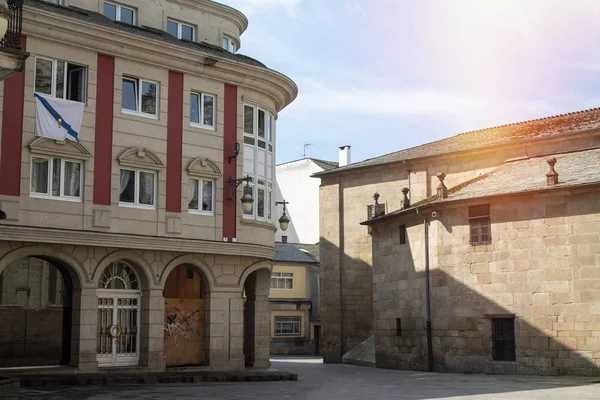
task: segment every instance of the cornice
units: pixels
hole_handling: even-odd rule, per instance
[[[131,34],[127,32],[84,21],[30,6],[24,6],[23,25],[23,33],[28,36],[51,40],[104,54],[119,57],[196,75],[200,75],[222,82],[258,91],[272,98],[278,112],[289,104],[296,98],[298,91],[296,84],[288,77],[276,71],[267,68],[250,65],[199,50],[192,49],[150,38]]]
[[[240,35],[248,28],[248,19],[243,13],[236,9],[214,1],[208,0],[171,0],[172,3],[185,6],[197,10],[204,12],[207,12],[220,18],[225,19],[237,25],[240,31]]]
[[[2,224],[0,228],[0,240],[9,241],[17,241],[33,243],[40,243],[63,244],[99,247],[108,247],[126,249],[153,250],[177,252],[209,254],[243,256],[274,260],[277,252],[273,247],[241,243],[234,243],[152,236],[135,235],[78,230],[58,229]]]

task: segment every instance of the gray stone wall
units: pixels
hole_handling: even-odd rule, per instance
[[[544,374],[551,375],[575,374],[582,375],[600,374],[600,204],[597,190],[506,198],[490,201],[492,241],[489,245],[474,246],[469,243],[468,204],[436,209],[442,216],[430,223],[431,293],[433,338],[435,371],[443,372]],[[423,261],[423,223],[411,216],[381,224],[374,230],[374,298],[377,365],[381,367],[407,369],[425,369],[426,363],[425,299]],[[492,332],[490,316],[515,314],[516,362],[497,362],[492,360]],[[400,224],[408,224],[408,244],[399,245],[397,229]],[[396,318],[402,318],[402,336],[396,336]]]

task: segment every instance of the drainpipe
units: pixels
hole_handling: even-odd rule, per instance
[[[427,364],[429,372],[433,372],[433,357],[432,334],[431,316],[430,293],[430,276],[429,253],[429,240],[428,236],[429,231],[428,227],[429,225],[427,219],[420,213],[418,207],[416,210],[416,214],[424,220],[424,246],[425,266],[426,288],[426,323],[427,345]]]

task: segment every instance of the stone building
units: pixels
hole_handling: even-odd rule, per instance
[[[319,347],[321,327],[319,316],[319,266],[316,258],[318,245],[311,245],[276,243],[275,246],[278,252],[272,269],[270,292],[269,296],[271,317],[271,354],[313,355],[319,353]]]
[[[256,60],[237,53],[248,19],[238,11],[210,0],[142,1],[61,0],[51,2],[24,0],[22,49],[30,54],[23,71],[0,83],[0,208],[8,217],[0,223],[0,320],[6,322],[0,328],[0,367],[68,364],[83,373],[126,365],[141,371],[161,371],[170,366],[190,365],[208,369],[237,370],[247,366],[264,367],[269,365],[270,322],[268,297],[272,265],[276,255],[273,190],[277,113],[295,99],[298,90],[293,81]],[[49,139],[36,132],[36,94],[84,105],[79,141]],[[241,204],[242,194],[249,194],[255,201]]]
[[[326,362],[340,362],[344,354],[380,330],[381,325],[374,325],[381,317],[374,305],[374,253],[380,250],[374,245],[371,233],[375,226],[364,226],[360,223],[373,218],[373,193],[379,193],[379,212],[386,213],[401,209],[408,204],[415,204],[436,194],[439,181],[435,174],[442,172],[446,175],[445,180],[451,187],[480,177],[506,164],[507,160],[525,159],[592,148],[600,146],[600,108],[463,133],[452,137],[315,174],[321,180],[320,195],[321,273],[321,317],[323,325],[322,351]],[[386,329],[390,328],[389,321],[401,318],[402,332],[411,324],[395,314],[397,310],[391,309],[386,315]],[[417,241],[410,229],[419,230],[423,227],[408,225],[408,236]],[[395,287],[393,282],[383,282],[381,287]],[[383,255],[390,256],[391,249],[387,247]],[[412,253],[413,257],[421,257],[422,253]],[[415,329],[424,329],[423,325],[415,325]],[[405,199],[404,188],[409,189]]]
[[[562,375],[568,374],[595,375],[600,373],[600,187],[600,148],[519,158],[466,182],[449,182],[443,173],[438,173],[439,183],[436,195],[363,223],[372,227],[375,354],[377,367],[457,372]]]

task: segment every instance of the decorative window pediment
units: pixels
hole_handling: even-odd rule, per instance
[[[191,177],[205,177],[218,178],[222,176],[222,172],[215,162],[207,158],[197,158],[192,161],[188,167],[188,172]]]
[[[55,157],[82,160],[86,160],[92,156],[85,146],[78,142],[67,140],[63,141],[42,137],[41,137],[34,140],[29,146],[31,153],[35,154]]]
[[[123,152],[118,158],[119,163],[121,166],[135,168],[157,170],[164,168],[164,165],[156,154],[149,150],[141,148],[132,148]]]

